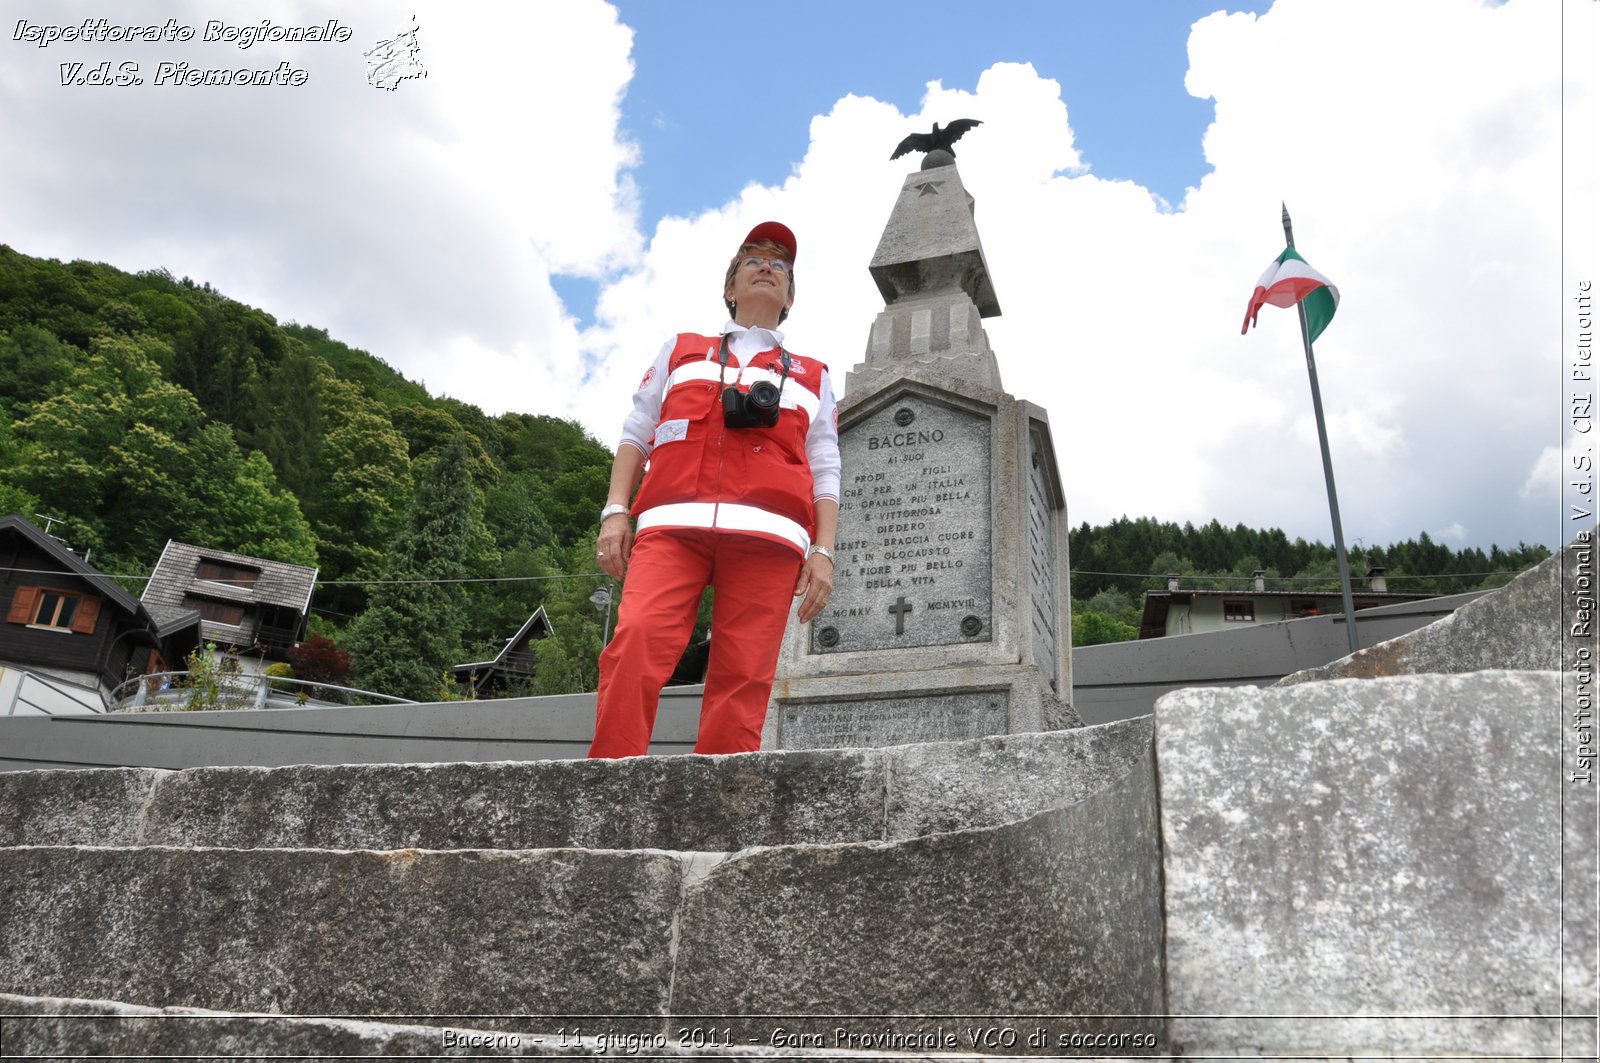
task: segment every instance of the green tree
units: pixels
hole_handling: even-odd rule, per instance
[[[63,343],[53,334],[42,328],[29,324],[20,324],[4,335],[0,335],[0,407],[19,413],[55,393],[70,376],[74,363],[82,353]]]
[[[10,482],[22,459],[22,448],[16,437],[10,416],[0,406],[0,515],[16,513],[31,519],[38,508],[38,498]]]
[[[282,484],[301,498],[309,500],[315,495],[324,471],[321,460],[326,425],[323,410],[324,382],[336,378],[331,366],[297,346],[266,374],[260,392],[260,400],[240,434],[242,443],[265,454]]]
[[[460,581],[490,574],[498,560],[493,541],[482,524],[480,496],[470,480],[468,444],[459,438],[444,447],[422,470],[415,495],[405,512],[402,528],[382,566],[382,582],[372,591],[368,607],[351,626],[348,643],[354,658],[359,687],[418,700],[437,700],[454,695],[441,685],[441,674],[465,660],[462,637],[467,625],[466,589]]]
[[[356,385],[329,376],[321,383],[323,416],[329,426],[318,454],[319,477],[305,507],[321,546],[321,554],[329,579],[371,577],[379,572],[385,547],[395,534],[412,490],[412,472],[405,439],[395,430],[382,407],[364,395]]]
[[[476,436],[466,433],[454,416],[442,409],[416,404],[391,409],[390,418],[395,428],[407,440],[411,461],[423,459],[453,441],[461,439],[469,447],[469,468],[476,482],[481,486],[492,484],[500,478],[500,468]]]
[[[208,424],[194,397],[164,380],[145,343],[125,337],[99,337],[92,351],[57,394],[42,402],[16,427],[22,454],[12,474],[12,484],[35,496],[43,507],[74,522],[74,545],[97,548],[124,570],[148,570],[169,538],[302,564],[315,564],[314,541],[294,499],[279,491],[265,459],[240,452],[226,427]]]
[[[1072,620],[1072,645],[1076,647],[1134,640],[1138,638],[1138,627],[1114,618],[1106,614],[1090,610],[1074,613]]]

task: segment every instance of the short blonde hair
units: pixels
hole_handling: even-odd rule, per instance
[[[731,318],[735,313],[735,305],[730,298],[734,278],[743,260],[753,254],[790,261],[791,268],[787,275],[789,302],[793,301],[796,289],[793,265],[789,250],[782,245],[770,240],[763,240],[744,244],[731,260],[725,273],[724,288],[724,304]],[[788,313],[787,306],[780,311],[780,324]]]

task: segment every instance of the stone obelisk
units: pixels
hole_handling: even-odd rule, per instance
[[[1046,412],[1005,392],[981,319],[1000,314],[975,222],[975,209],[949,150],[934,149],[904,182],[869,268],[886,304],[871,328],[864,360],[849,373],[839,408],[843,479],[834,591],[829,607],[810,625],[792,624],[786,636],[764,738],[765,748],[869,746],[1065,728],[1081,724],[1071,704],[1070,601],[1066,510]]]

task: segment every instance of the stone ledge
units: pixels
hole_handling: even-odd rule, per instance
[[[669,998],[672,926],[682,886],[683,860],[669,853],[524,852],[355,852],[24,847],[0,849],[0,992],[96,997],[153,1005],[322,1014],[410,1011],[437,1014],[514,1013],[586,1014],[604,1000],[606,1010],[664,1015]]]
[[[912,830],[913,837],[759,847],[724,853],[566,849],[449,851],[18,846],[0,849],[0,992],[101,997],[149,1005],[299,1013],[589,1014],[642,1016],[616,1028],[635,1033],[724,1012],[1006,1013],[1161,1015],[1163,1011],[1160,874],[1150,720],[1053,735],[999,736],[945,748],[899,747],[870,752],[888,778],[905,777],[877,795],[878,834]],[[809,760],[789,753],[686,759],[675,768],[736,770]],[[657,780],[656,764],[614,761],[607,769],[634,780]],[[857,764],[863,751],[826,758]],[[1157,1036],[1159,1020],[1136,1029]]]
[[[838,843],[996,824],[1085,796],[1127,774],[1151,740],[1152,721],[1148,718],[1068,731],[869,750],[791,751],[723,756],[649,757],[615,761],[506,762],[487,764],[308,766],[285,768],[205,768],[168,772],[145,769],[0,773],[0,844],[156,845],[349,850],[431,849],[651,848],[678,851],[733,851],[757,845]]]
[[[854,1050],[847,1053],[753,1045],[693,1045],[693,1031],[670,1028],[660,1035],[666,1044],[641,1045],[642,1037],[605,1044],[596,1036],[565,1037],[543,1025],[540,1032],[483,1029],[469,1025],[446,1026],[400,1021],[399,1016],[327,1017],[252,1014],[189,1008],[152,1008],[104,1000],[25,996],[0,993],[0,1041],[10,1056],[21,1058],[119,1057],[124,1058],[294,1058],[467,1057],[556,1058],[613,1056],[652,1058],[854,1058],[959,1063],[1016,1059],[1012,1056],[950,1055],[931,1056]]]
[[[88,771],[37,771],[0,773],[0,844],[129,846],[139,844],[140,810],[146,806],[158,783],[171,773],[163,769],[123,768]]]

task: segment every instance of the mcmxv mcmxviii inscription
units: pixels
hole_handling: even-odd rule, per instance
[[[840,511],[834,594],[830,605],[812,625],[812,652],[829,653],[990,641],[993,611],[991,590],[990,419],[916,394],[904,394],[841,431],[841,449],[845,472]]]

